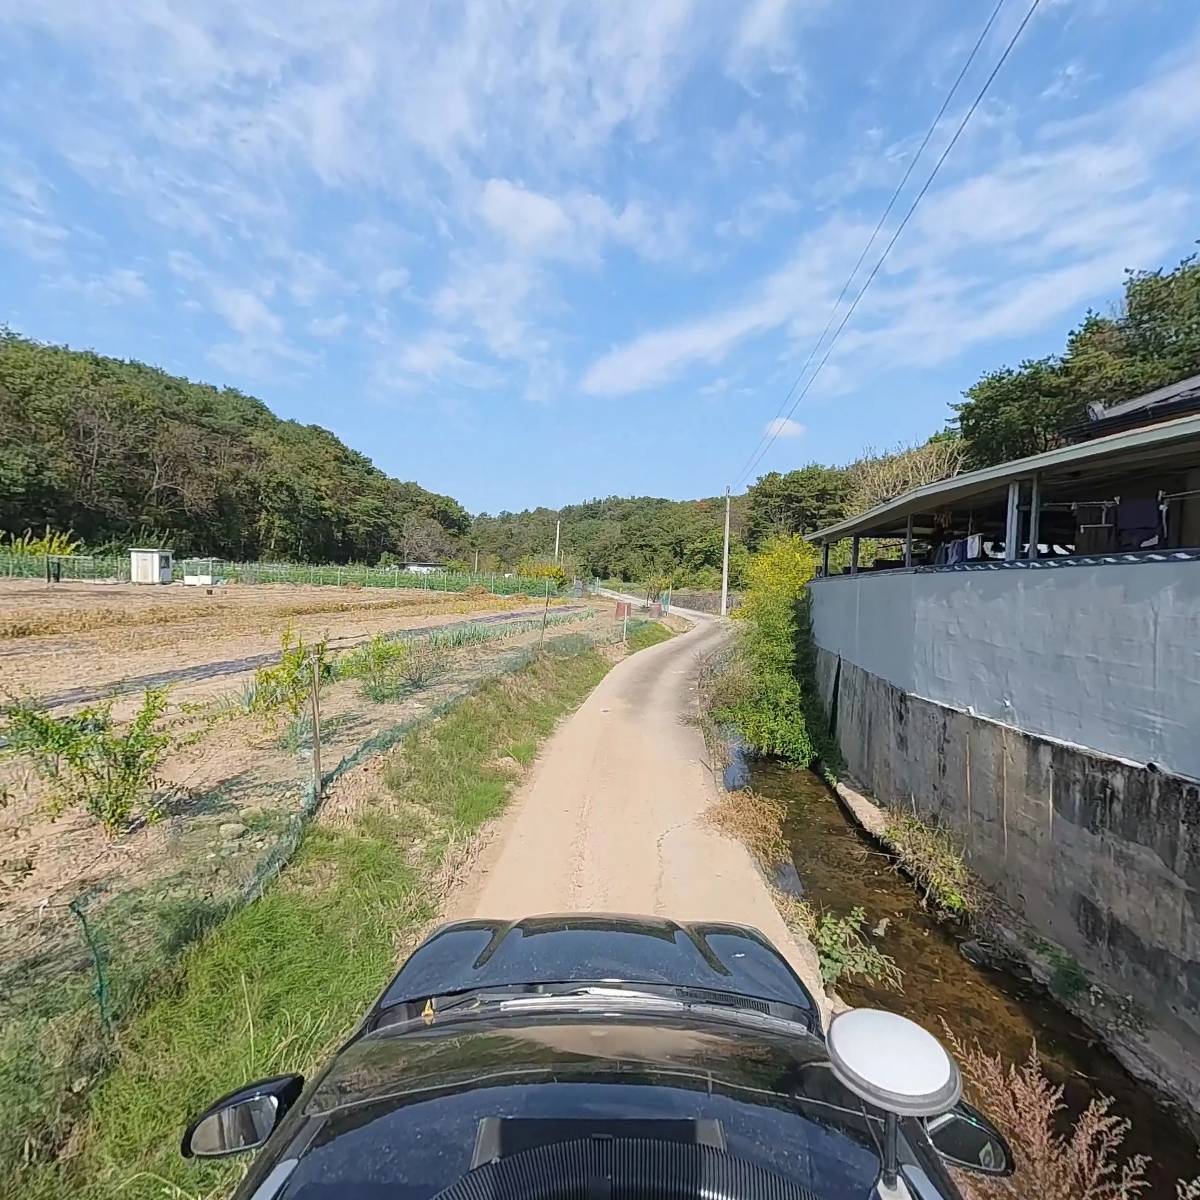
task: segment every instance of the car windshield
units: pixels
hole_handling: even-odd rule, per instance
[[[639,1080],[527,1084],[500,1081],[408,1102],[392,1100],[349,1106],[330,1114],[280,1194],[290,1200],[374,1200],[385,1195],[396,1200],[426,1200],[449,1186],[471,1168],[481,1122],[493,1118],[562,1120],[565,1116],[588,1120],[695,1121],[717,1122],[726,1151],[782,1175],[825,1200],[860,1200],[868,1195],[880,1169],[874,1142],[861,1114],[817,1095],[791,1100],[753,1088],[710,1087],[703,1077],[647,1075]],[[655,1136],[649,1124],[643,1136]]]
[[[809,1002],[798,980],[776,950],[758,936],[723,925],[696,925],[684,930],[670,922],[647,919],[637,923],[584,917],[523,921],[511,926],[487,921],[435,935],[413,955],[382,998],[381,1007],[477,988],[611,981],[723,990],[758,999],[804,1006]]]

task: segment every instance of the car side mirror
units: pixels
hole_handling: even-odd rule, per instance
[[[228,1094],[217,1101],[192,1121],[183,1136],[180,1149],[183,1157],[219,1157],[257,1149],[263,1145],[301,1094],[304,1082],[303,1076],[291,1074],[258,1081]]]
[[[1013,1174],[1014,1162],[1011,1148],[999,1130],[975,1108],[964,1101],[960,1101],[950,1111],[926,1121],[926,1132],[942,1160],[963,1170],[991,1176],[1007,1176]]]

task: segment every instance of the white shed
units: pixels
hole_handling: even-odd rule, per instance
[[[158,548],[135,548],[130,550],[130,581],[137,584],[168,584],[172,582],[172,551]]]

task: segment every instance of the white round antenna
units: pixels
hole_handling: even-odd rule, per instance
[[[834,1075],[847,1089],[876,1108],[901,1117],[925,1117],[938,1115],[951,1109],[961,1097],[961,1079],[957,1064],[936,1038],[919,1025],[897,1014],[866,1008],[840,1012],[830,1023],[826,1041]]]

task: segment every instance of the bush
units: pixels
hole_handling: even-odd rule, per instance
[[[714,714],[717,720],[732,723],[755,752],[776,755],[793,766],[807,767],[818,757],[835,764],[838,758],[820,708],[813,677],[814,657],[808,625],[806,587],[816,570],[816,552],[797,535],[771,538],[747,565],[748,588],[735,615],[743,624],[743,646],[750,683],[727,706]]]
[[[48,555],[57,556],[69,556],[77,552],[83,544],[80,540],[74,539],[72,531],[54,531],[48,525],[42,536],[35,538],[30,528],[22,536],[10,535],[0,529],[0,552],[17,556],[40,557]]]
[[[411,691],[426,687],[442,674],[446,668],[449,650],[442,640],[453,641],[464,639],[461,644],[468,644],[469,635],[474,634],[479,642],[496,636],[498,631],[488,628],[470,628],[448,631],[449,636],[436,634],[409,640],[389,639],[380,634],[341,659],[335,672],[339,678],[361,678],[363,695],[378,703],[393,701]]]
[[[328,673],[327,642],[323,639],[309,647],[290,625],[282,633],[280,662],[257,669],[247,696],[247,710],[264,718],[265,726],[272,730],[277,726],[281,711],[286,711],[294,727],[309,700],[312,683],[312,659],[316,659],[321,677]]]
[[[32,701],[15,701],[4,708],[3,752],[6,756],[29,755],[39,776],[48,784],[52,810],[56,815],[70,807],[81,807],[101,822],[108,833],[114,834],[127,826],[138,798],[155,788],[157,767],[172,741],[159,726],[168,701],[166,688],[152,688],[145,691],[141,707],[124,732],[114,730],[110,701],[57,718]]]
[[[563,586],[569,579],[567,571],[561,564],[550,562],[540,562],[525,560],[518,565],[517,574],[521,578],[540,579],[548,579],[557,587]]]

